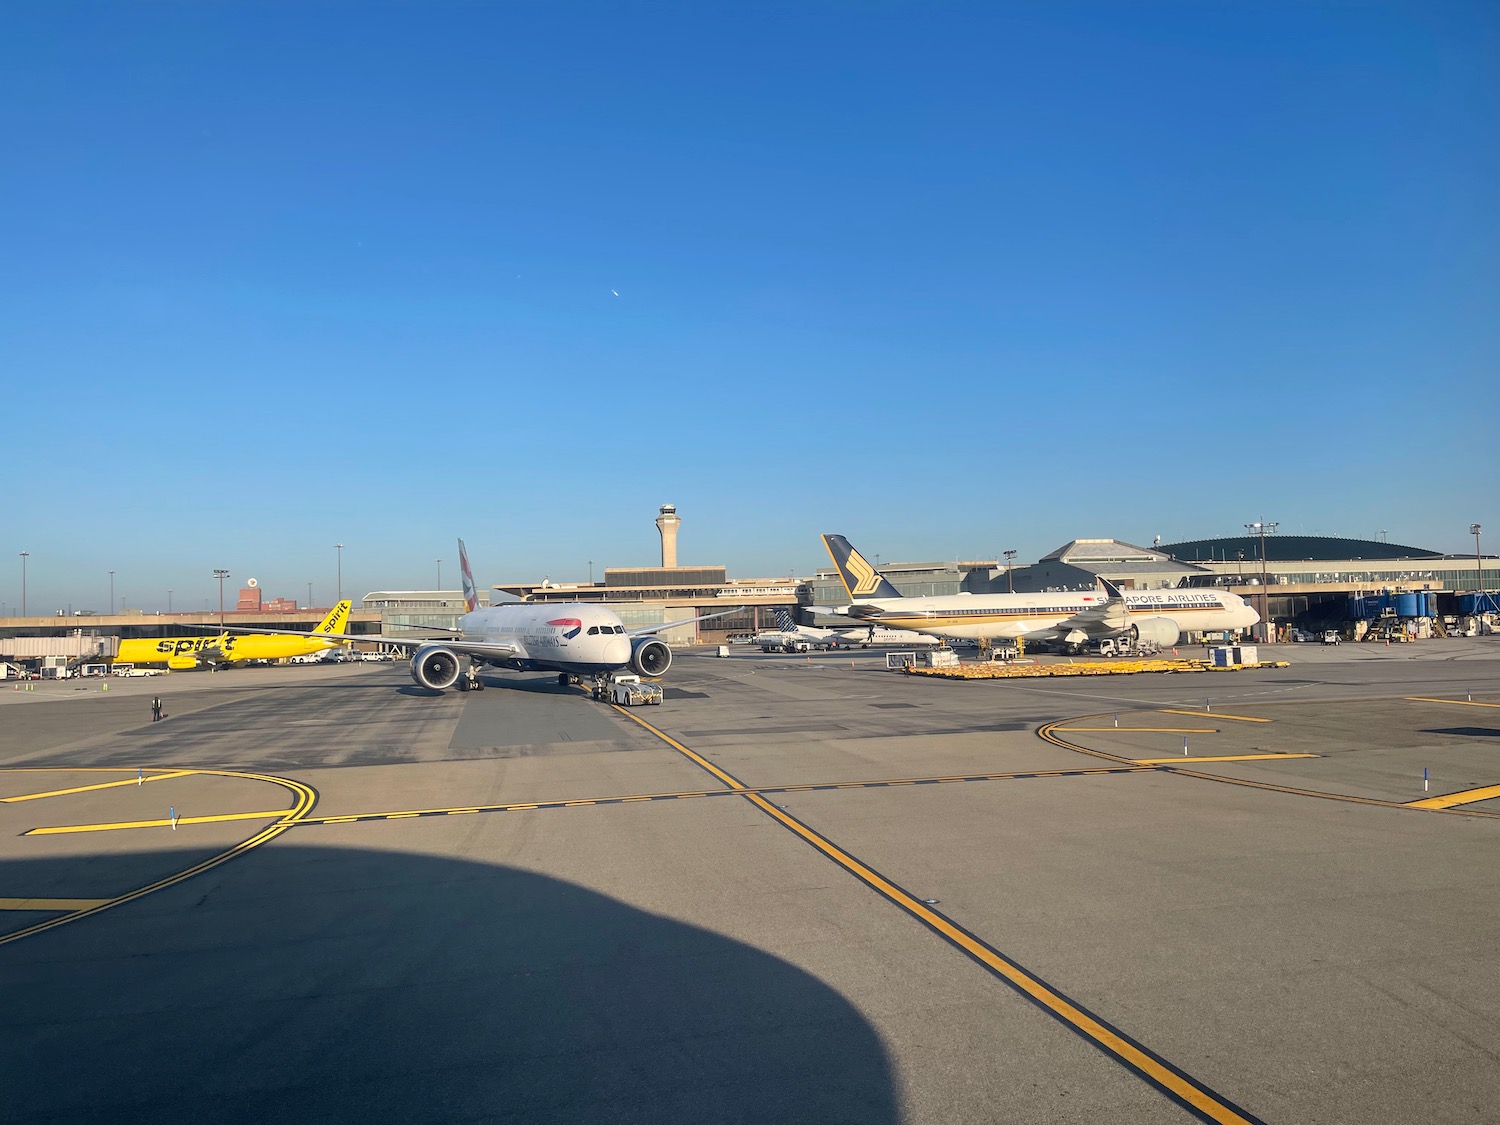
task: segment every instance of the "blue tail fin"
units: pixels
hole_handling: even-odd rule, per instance
[[[852,602],[870,599],[902,598],[900,592],[875,569],[842,535],[826,534],[821,536]]]
[[[778,628],[784,632],[795,632],[797,629],[797,625],[790,611],[783,609],[778,609],[774,611],[774,619]]]

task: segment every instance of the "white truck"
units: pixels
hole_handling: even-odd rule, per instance
[[[619,706],[660,705],[663,700],[663,691],[659,685],[642,682],[638,675],[617,675],[610,683],[608,697],[610,702]]]

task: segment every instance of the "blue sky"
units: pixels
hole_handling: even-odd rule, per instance
[[[1182,539],[1229,533],[1264,515],[1286,530],[1361,535],[1463,552],[1476,519],[1500,534],[1493,415],[1499,335],[1500,9],[1490,4],[1037,4],[62,4],[12,6],[0,34],[6,168],[0,182],[0,336],[6,464],[0,511],[0,598],[13,613],[26,549],[30,609],[106,606],[109,577],[131,606],[194,608],[215,597],[214,566],[286,596],[330,602],[341,540],[345,592],[430,586],[464,535],[481,584],[655,562],[657,505],[680,506],[682,563],[727,564],[736,577],[810,571],[826,562],[817,534],[837,530],[887,560],[1040,555],[1075,536]]]

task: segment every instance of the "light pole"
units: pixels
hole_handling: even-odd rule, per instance
[[[336,544],[337,558],[337,600],[341,602],[342,598],[341,563],[341,553],[344,546],[341,542]]]
[[[27,617],[26,599],[27,601],[26,582],[26,568],[29,551],[22,550],[19,554],[22,561],[22,584],[21,617]]]
[[[1263,520],[1244,525],[1248,532],[1259,535],[1262,570],[1261,575],[1261,592],[1262,602],[1261,613],[1262,639],[1269,644],[1273,635],[1269,615],[1269,600],[1266,543],[1266,534],[1275,532],[1279,522],[1268,522]]]
[[[435,560],[437,568],[437,590],[441,591],[442,587],[441,574],[441,568],[442,560],[439,558]]]
[[[1482,526],[1478,523],[1472,523],[1469,528],[1470,533],[1475,537],[1476,547],[1476,592],[1483,593],[1482,560],[1480,548]]]
[[[1014,593],[1013,584],[1012,563],[1018,552],[1015,550],[1004,550],[1003,553],[1006,563],[1007,582],[1008,586],[1008,592]]]
[[[172,600],[173,592],[170,588],[167,592],[168,594],[168,615],[172,615]]]
[[[593,560],[588,560],[589,574],[589,584],[592,586],[594,582],[593,567]]]
[[[216,568],[213,572],[214,577],[218,579],[219,593],[219,611],[221,630],[224,625],[223,590],[223,582],[224,578],[229,577],[230,573],[227,569],[221,568]]]
[[[312,582],[310,580],[307,584],[308,589],[307,604],[307,608],[312,608],[313,602]]]
[[[114,615],[114,579],[115,571],[111,570],[109,572],[110,599],[109,608],[110,617]]]

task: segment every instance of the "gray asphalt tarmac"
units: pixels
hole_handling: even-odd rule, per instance
[[[1500,1120],[1500,787],[1500,661],[1500,644],[1488,638],[1403,646],[1283,647],[1289,670],[1054,681],[934,682],[886,672],[878,652],[795,657],[678,655],[663,706],[620,712],[538,676],[489,675],[485,693],[423,693],[398,666],[248,670],[0,694],[0,982],[7,1076],[0,1121],[221,1121],[1018,1122],[1480,1122]],[[170,718],[149,722],[151,695],[163,695]]]

